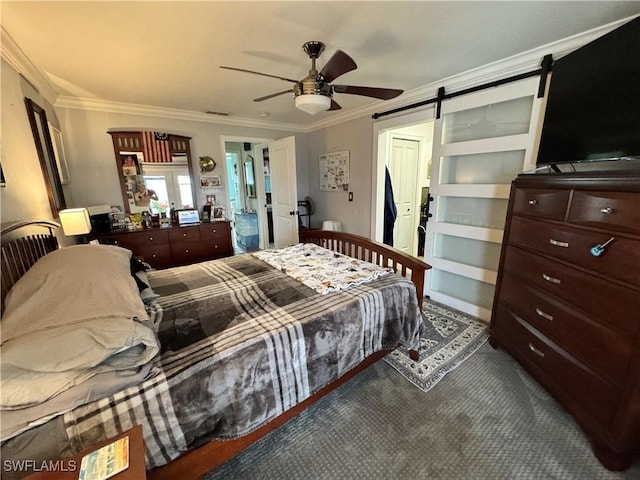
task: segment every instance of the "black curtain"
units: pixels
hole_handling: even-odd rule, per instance
[[[395,221],[397,217],[397,210],[395,204],[394,197],[390,175],[387,167],[385,167],[385,193],[384,216],[384,220],[383,243],[393,247],[393,233]]]

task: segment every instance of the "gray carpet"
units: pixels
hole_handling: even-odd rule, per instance
[[[624,473],[608,472],[593,456],[586,438],[572,420],[547,393],[502,350],[494,350],[486,342],[480,349],[427,393],[422,392],[383,361],[378,362],[289,422],[206,476],[205,480],[256,479],[412,479],[574,479],[578,480],[640,479],[640,461]]]

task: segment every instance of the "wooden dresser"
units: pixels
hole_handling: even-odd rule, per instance
[[[491,322],[491,345],[503,347],[572,414],[591,440],[595,454],[604,466],[612,470],[625,470],[640,453],[640,171],[635,172],[520,175],[512,185]]]
[[[190,226],[174,226],[166,228],[153,228],[129,232],[113,232],[88,235],[88,240],[97,239],[100,243],[120,246],[131,250],[134,256],[140,258],[155,268],[164,268],[234,255],[231,237],[231,221],[217,221]]]

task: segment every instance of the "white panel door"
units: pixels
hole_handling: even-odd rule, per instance
[[[269,144],[269,151],[271,175],[272,201],[272,206],[274,237],[274,247],[279,248],[298,243],[297,187],[296,172],[295,138],[291,136],[276,141]]]
[[[416,203],[416,192],[420,154],[419,150],[420,142],[393,137],[391,146],[392,150],[389,165],[389,169],[397,212],[397,218],[394,227],[394,247],[408,254],[414,254],[414,240],[417,234]]]

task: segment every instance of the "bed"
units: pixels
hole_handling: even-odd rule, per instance
[[[68,370],[44,377],[54,385],[32,398],[7,399],[2,412],[17,428],[3,436],[2,458],[58,458],[72,454],[139,424],[143,425],[148,478],[198,478],[278,426],[398,346],[417,348],[422,322],[419,306],[426,263],[368,239],[340,232],[302,231],[301,244],[282,251],[255,253],[157,271],[145,271],[119,247],[82,245],[57,249],[54,223],[23,223],[2,232],[3,305],[8,291],[7,309],[3,311],[3,359],[12,357],[11,342],[70,326],[75,336],[86,327],[92,339],[96,334],[79,300],[95,292],[94,277],[100,280],[100,307],[90,314],[100,327],[126,321],[134,333],[126,337],[127,348],[113,348],[105,360],[91,347],[91,367],[85,373],[86,361],[72,369],[79,379],[69,379]],[[41,327],[16,326],[14,299],[30,295],[24,279],[47,278],[32,281],[40,299],[54,274],[40,266],[50,262],[59,276],[52,293],[63,286],[69,276],[75,277],[63,305],[64,321]],[[335,271],[347,265],[348,274],[340,281],[317,274],[300,274],[292,263],[305,267],[335,262]],[[101,391],[114,381],[97,381],[115,373],[108,368],[95,374],[93,368],[111,362],[119,366],[121,389]],[[94,381],[93,387],[71,406],[59,406],[61,397]],[[22,411],[57,403],[36,421],[15,421]],[[26,316],[31,319],[52,316],[56,307],[39,301]],[[20,230],[44,227],[44,233],[13,237]],[[95,270],[92,278],[82,279],[79,264]],[[117,298],[126,298],[133,289],[134,298],[110,308]],[[104,274],[114,264],[121,265],[117,273]],[[47,336],[48,360],[54,345]],[[59,394],[60,384],[74,384]],[[63,362],[78,361],[60,353]],[[115,286],[106,280],[122,276]]]

